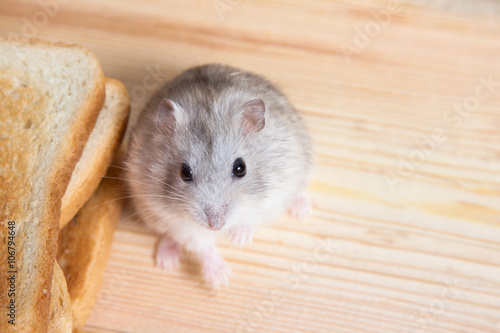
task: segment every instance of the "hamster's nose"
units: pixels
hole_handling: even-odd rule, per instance
[[[220,230],[224,226],[227,213],[228,209],[228,204],[225,204],[220,207],[216,208],[213,207],[215,206],[207,206],[204,208],[204,212],[206,217],[207,222],[210,228],[214,230]]]

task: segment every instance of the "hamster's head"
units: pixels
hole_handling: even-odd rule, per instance
[[[164,98],[159,105],[156,120],[159,131],[165,135],[164,149],[166,153],[164,165],[163,183],[161,187],[164,204],[174,208],[180,213],[204,227],[216,231],[242,223],[251,221],[252,213],[259,209],[261,201],[266,199],[266,169],[263,141],[263,129],[265,125],[265,104],[261,99],[239,100],[217,106],[210,106],[198,104],[185,106]]]

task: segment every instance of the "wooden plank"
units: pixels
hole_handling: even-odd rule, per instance
[[[355,5],[348,1],[225,1],[233,6],[220,17],[214,7],[215,1],[90,1],[64,3],[36,33],[39,37],[76,42],[91,48],[101,61],[106,75],[122,80],[130,90],[135,115],[154,89],[154,75],[166,80],[191,65],[212,62],[227,63],[264,74],[283,88],[304,118],[313,135],[316,165],[309,190],[315,211],[305,223],[285,216],[274,224],[258,229],[254,243],[241,249],[231,248],[227,240],[221,240],[221,250],[234,271],[230,286],[214,294],[202,284],[197,263],[188,257],[177,272],[166,274],[153,266],[155,238],[132,219],[123,220],[116,233],[101,295],[88,324],[89,332],[484,332],[500,332],[500,60],[500,25],[498,3],[484,0],[472,6],[464,1],[440,2],[438,7],[427,1],[402,1],[378,30],[375,14],[391,10],[389,1],[367,1]],[[21,34],[42,8],[38,2],[5,0],[0,5],[0,32]],[[376,29],[364,41],[358,29]],[[342,49],[357,49],[351,57]]]

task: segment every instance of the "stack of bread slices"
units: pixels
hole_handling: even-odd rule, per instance
[[[0,39],[0,243],[0,303],[2,310],[0,316],[0,332],[68,332],[81,330],[97,299],[115,228],[121,212],[120,187],[120,168],[108,168],[118,161],[119,148],[126,126],[130,106],[128,93],[122,83],[104,76],[98,61],[92,53],[80,46],[34,40]]]

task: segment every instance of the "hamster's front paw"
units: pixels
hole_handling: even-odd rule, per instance
[[[299,219],[303,219],[307,218],[310,214],[312,210],[312,206],[309,198],[305,192],[302,192],[296,197],[292,203],[291,207],[289,208],[290,214],[294,217]]]
[[[180,255],[180,249],[177,243],[176,243],[166,236],[163,236],[158,242],[156,252],[156,265],[159,267],[168,271],[175,269],[179,265]]]
[[[249,225],[241,225],[239,226],[235,226],[229,229],[228,232],[229,236],[231,239],[234,246],[240,247],[247,243],[251,242],[253,238],[254,230],[253,226]]]
[[[229,278],[232,274],[231,268],[227,265],[222,256],[216,248],[207,251],[202,254],[202,270],[205,281],[209,282],[213,288],[218,289],[222,283],[226,287],[229,283]]]

